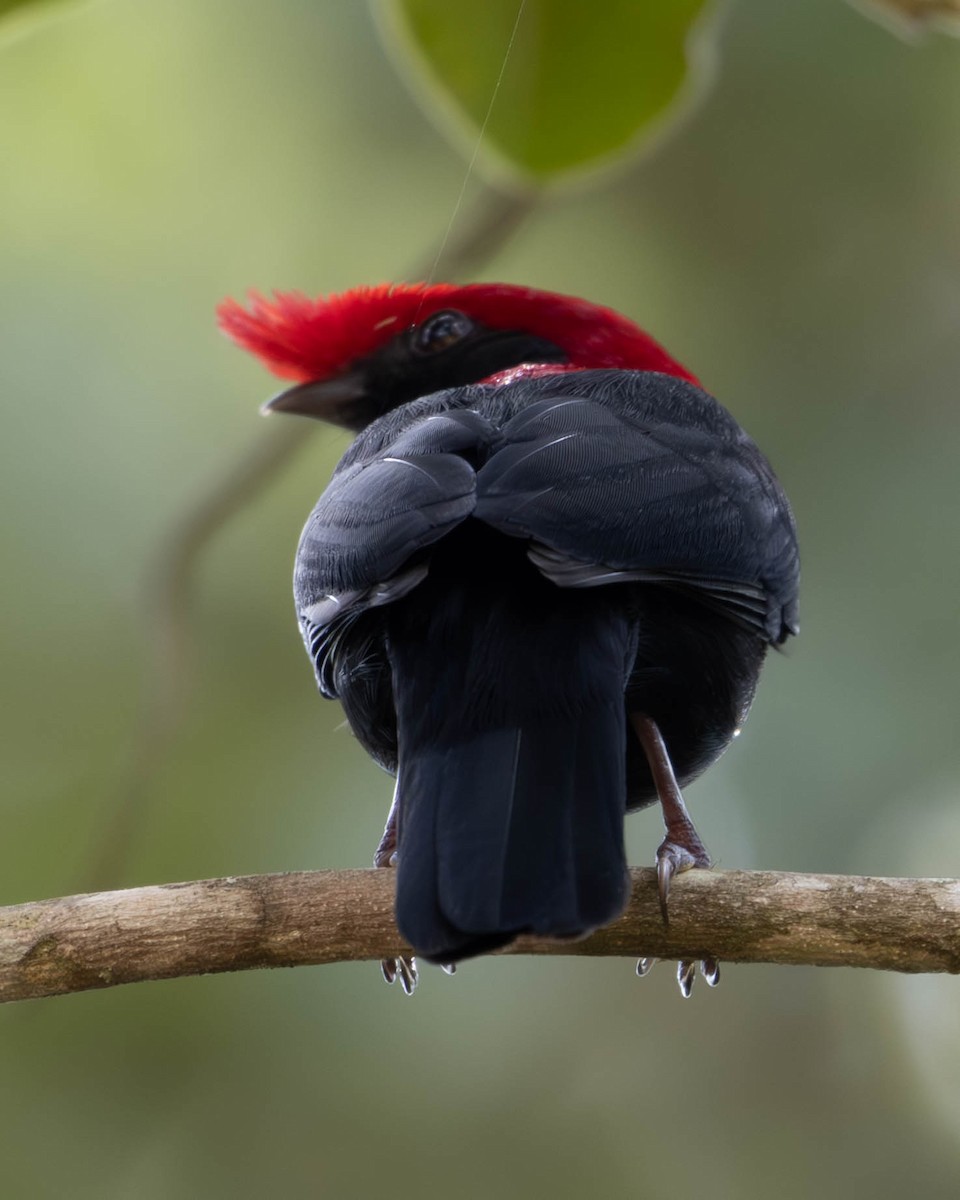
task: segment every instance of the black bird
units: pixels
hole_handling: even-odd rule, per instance
[[[657,856],[663,914],[673,873],[710,863],[678,790],[718,758],[746,718],[767,649],[797,631],[798,550],[791,508],[768,462],[727,411],[651,338],[618,314],[574,298],[506,285],[396,285],[313,300],[294,294],[254,298],[249,311],[229,300],[220,309],[222,328],[279,374],[302,381],[265,407],[328,420],[358,432],[304,528],[295,567],[295,599],[302,630],[323,696],[339,698],[356,737],[398,783],[376,865],[397,865],[396,922],[417,955],[444,965],[509,944],[521,933],[578,938],[618,917],[629,897],[622,815],[660,798],[667,832]],[[383,964],[410,991],[417,977],[411,959]],[[695,964],[680,964],[681,986],[688,993]],[[716,962],[706,959],[703,972],[715,983]]]

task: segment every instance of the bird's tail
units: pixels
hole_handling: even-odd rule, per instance
[[[539,626],[504,647],[502,638],[492,639],[504,657],[491,684],[491,664],[470,657],[484,652],[473,637],[418,648],[405,638],[401,659],[409,653],[416,682],[408,685],[403,661],[394,663],[400,757],[397,919],[401,933],[424,959],[447,964],[509,943],[522,933],[567,938],[582,936],[621,914],[629,889],[623,837],[625,802],[624,628],[606,616],[570,641],[571,630]]]

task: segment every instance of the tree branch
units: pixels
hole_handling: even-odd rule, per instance
[[[0,1002],[28,999],[140,981],[236,970],[387,958],[410,952],[397,933],[393,918],[394,877],[390,871],[350,870],[227,878],[65,897],[0,909]],[[523,938],[505,953],[566,954],[694,959],[712,955],[729,962],[868,967],[897,971],[960,973],[960,880],[879,878],[736,871],[690,870],[672,884],[669,928],[660,919],[654,870],[633,870],[633,898],[621,919],[579,943]]]
[[[313,422],[295,421],[275,429],[268,429],[195,500],[165,541],[150,572],[147,591],[151,619],[145,623],[150,658],[130,764],[120,783],[112,814],[82,885],[99,887],[118,881],[143,820],[151,781],[179,732],[192,679],[191,595],[198,565],[219,533],[238,512],[256,500],[287,467],[313,431]],[[486,188],[475,208],[463,217],[455,229],[400,278],[415,282],[421,280],[463,280],[494,258],[538,207],[542,194],[534,189],[504,193]]]

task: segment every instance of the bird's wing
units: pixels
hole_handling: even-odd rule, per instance
[[[392,602],[409,592],[426,575],[427,565],[419,555],[471,514],[476,501],[476,475],[469,459],[475,459],[478,447],[497,437],[489,423],[473,411],[448,411],[427,416],[408,425],[393,440],[379,440],[370,454],[352,454],[347,464],[337,471],[310,516],[302,534],[296,558],[294,591],[302,632],[325,695],[337,695],[334,671],[345,633],[363,611]]]
[[[590,373],[578,384],[575,373],[566,376],[555,394],[537,399],[508,420],[500,430],[502,441],[478,473],[476,516],[506,534],[531,540],[529,556],[542,573],[562,587],[589,587],[624,581],[648,581],[694,591],[701,599],[777,644],[796,628],[797,542],[788,503],[764,457],[721,407],[697,389],[684,385],[708,417],[689,424],[677,404],[677,381],[644,373],[619,373],[614,387],[608,386],[609,373]],[[665,394],[664,410],[658,413],[655,393],[661,379]],[[642,404],[632,402],[631,378],[643,392]],[[716,405],[715,419],[705,401]]]

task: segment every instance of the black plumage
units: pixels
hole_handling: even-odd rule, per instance
[[[581,936],[619,915],[627,896],[622,813],[653,801],[661,789],[638,721],[656,724],[680,784],[695,777],[721,754],[747,713],[767,648],[796,631],[798,559],[794,526],[786,498],[764,457],[723,407],[700,389],[671,375],[636,370],[577,370],[455,388],[397,405],[360,432],[306,524],[296,559],[295,594],[300,623],[324,695],[340,698],[354,732],[375,759],[397,775],[397,924],[419,954],[445,964],[502,945],[525,931],[562,937]]]

